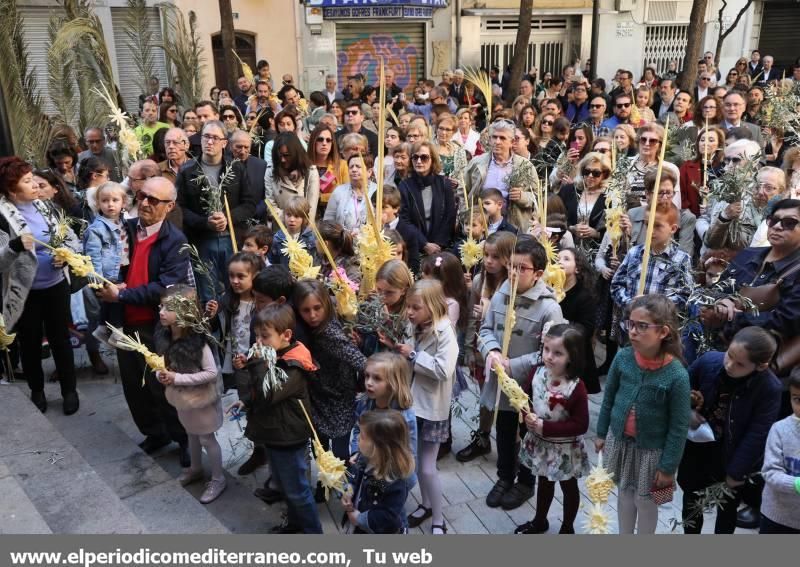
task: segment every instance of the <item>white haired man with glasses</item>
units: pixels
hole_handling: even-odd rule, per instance
[[[466,189],[470,201],[478,200],[482,191],[489,188],[498,189],[506,200],[506,217],[508,221],[523,232],[529,228],[532,221],[534,198],[534,187],[538,182],[538,177],[531,161],[513,153],[512,148],[517,126],[512,121],[504,119],[494,122],[490,127],[491,151],[476,157],[471,160],[464,176]],[[511,173],[520,174],[513,176],[528,178],[532,182],[527,186],[509,186],[507,179]]]

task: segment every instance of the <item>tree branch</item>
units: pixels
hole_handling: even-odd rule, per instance
[[[746,4],[741,8],[736,17],[729,28],[720,36],[723,41],[736,27],[744,14],[752,4],[753,0],[747,0]],[[723,8],[728,4],[723,0]],[[722,24],[721,19],[720,21],[720,27]]]

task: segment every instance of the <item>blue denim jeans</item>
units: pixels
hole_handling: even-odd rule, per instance
[[[313,494],[307,478],[306,444],[298,448],[287,449],[267,448],[272,474],[281,486],[286,498],[288,513],[287,521],[289,525],[302,529],[304,533],[322,534],[322,528]]]
[[[228,280],[228,263],[233,254],[233,249],[231,239],[228,233],[221,234],[200,240],[196,245],[200,258],[212,266],[211,276],[216,280],[217,289],[213,288],[207,278],[195,272],[195,277],[201,301],[203,305],[209,300],[218,298],[218,290],[226,289]]]

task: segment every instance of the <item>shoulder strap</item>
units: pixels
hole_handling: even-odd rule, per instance
[[[776,282],[777,285],[781,285],[785,279],[785,278],[794,273],[800,270],[800,259],[794,263],[794,264],[787,268],[784,272],[780,274]]]

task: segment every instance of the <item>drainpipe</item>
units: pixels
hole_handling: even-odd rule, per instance
[[[461,0],[455,0],[455,6],[456,14],[455,18],[456,24],[456,46],[455,63],[455,67],[461,67],[461,46],[462,42],[461,23]]]
[[[296,75],[298,78],[298,84],[300,81],[300,77],[304,76],[303,51],[303,32],[301,18],[301,9],[304,10],[303,4],[295,3],[294,6],[296,43],[297,63],[297,68]],[[304,91],[308,92],[309,88],[307,83],[303,81],[302,87]]]

